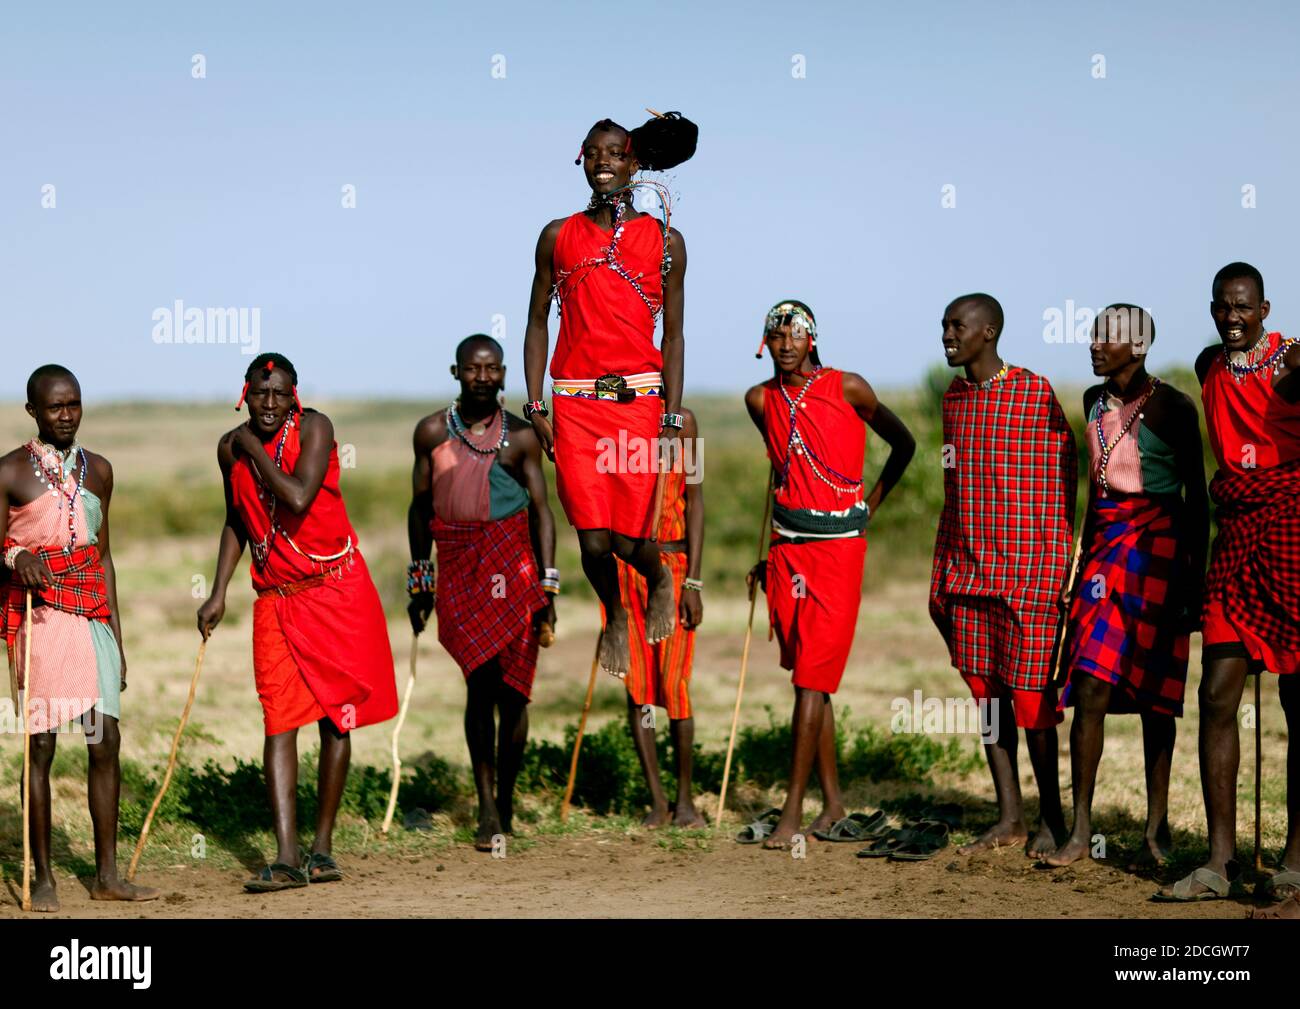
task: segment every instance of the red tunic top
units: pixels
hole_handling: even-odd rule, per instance
[[[662,305],[663,234],[656,218],[648,213],[623,224],[612,259],[610,255],[611,234],[598,227],[585,213],[575,213],[564,222],[556,240],[553,263],[561,309],[559,335],[549,371],[553,379],[594,379],[610,373],[626,376],[662,371],[662,356],[654,342],[655,314]],[[645,294],[644,300],[627,278],[611,266],[611,261],[620,265]]]
[[[250,459],[240,457],[233,469],[231,479],[233,498],[253,545],[267,542],[269,551],[265,563],[254,563],[251,568],[253,587],[258,590],[305,579],[322,572],[340,561],[313,561],[308,554],[321,558],[333,557],[357,545],[357,538],[348,517],[339,486],[340,469],[336,443],[331,448],[324,480],[312,504],[304,513],[296,515],[280,503],[275,509],[275,523],[279,527],[272,536],[269,504],[274,498],[264,489]],[[292,473],[301,454],[299,423],[295,422],[287,428],[280,466],[286,472]],[[273,459],[280,439],[279,434],[265,444],[265,450]]]
[[[1271,468],[1300,457],[1300,403],[1288,403],[1273,389],[1271,369],[1246,376],[1239,383],[1228,368],[1221,353],[1211,361],[1202,386],[1202,396],[1210,442],[1220,469],[1235,473]],[[1282,334],[1267,333],[1267,358],[1282,342]]]
[[[824,367],[812,375],[805,387],[786,386],[785,391],[791,402],[798,402],[798,431],[803,441],[819,461],[809,460],[803,450],[790,446],[790,407],[775,378],[764,384],[764,414],[768,455],[775,467],[778,481],[774,501],[785,508],[841,511],[863,500],[862,476],[866,442],[866,426],[843,395],[843,371]],[[819,478],[816,472],[821,472],[832,484]],[[794,453],[787,466],[787,449]]]

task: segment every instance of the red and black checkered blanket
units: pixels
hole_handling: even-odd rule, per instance
[[[69,551],[59,546],[41,546],[30,551],[45,563],[55,580],[52,588],[32,589],[34,600],[39,597],[40,603],[93,620],[108,621],[111,615],[103,566],[97,545],[84,545]],[[24,617],[26,587],[17,581],[10,572],[8,581],[0,594],[0,620],[3,624],[6,641],[13,642]],[[3,547],[6,551],[16,544],[7,538]]]
[[[1220,470],[1210,484],[1210,494],[1216,505],[1215,516],[1218,528],[1206,581],[1205,602],[1219,601],[1228,617],[1272,644],[1278,651],[1300,651],[1300,459],[1278,466],[1235,473]]]

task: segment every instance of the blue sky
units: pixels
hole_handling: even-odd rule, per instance
[[[572,158],[589,124],[605,116],[636,126],[647,107],[682,110],[702,128],[698,156],[672,172],[675,223],[688,242],[686,391],[738,390],[769,373],[752,355],[766,307],[782,297],[801,297],[817,311],[824,359],[888,388],[912,383],[940,357],[938,319],[951,296],[986,289],[1005,305],[1004,356],[1067,383],[1089,376],[1085,349],[1044,341],[1044,311],[1133,300],[1154,312],[1159,332],[1151,367],[1188,362],[1211,337],[1208,282],[1219,265],[1244,257],[1264,270],[1276,327],[1289,332],[1297,303],[1297,24],[1287,4],[1125,3],[1080,5],[919,3],[569,4],[372,3],[32,4],[6,11],[0,42],[0,331],[6,355],[0,398],[18,398],[29,369],[54,358],[80,372],[88,399],[232,397],[248,359],[234,345],[158,345],[153,312],[173,305],[259,308],[262,346],[293,357],[308,395],[427,394],[445,391],[454,343],[503,317],[513,399],[522,399],[522,341],[534,242],[544,223],[582,208],[588,191]],[[356,209],[341,208],[342,186],[355,186]],[[941,207],[942,186],[955,186],[956,207]],[[1255,186],[1255,209],[1242,208],[1242,186]],[[192,77],[192,55],[205,56],[206,77]],[[42,208],[42,186],[54,185],[55,208]],[[1105,78],[1094,78],[1095,54],[1105,57]]]

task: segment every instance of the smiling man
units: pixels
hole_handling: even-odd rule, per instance
[[[94,836],[96,875],[89,894],[95,900],[147,901],[160,897],[160,890],[129,884],[118,877],[116,859],[120,773],[120,692],[126,688],[126,670],[109,533],[109,513],[114,473],[106,457],[85,450],[76,440],[82,419],[81,389],[73,373],[60,365],[44,365],[28,378],[26,410],[36,423],[37,436],[0,459],[0,536],[4,545],[5,582],[0,600],[0,616],[11,658],[31,736],[30,821],[34,876],[31,898],[33,911],[52,912],[60,909],[51,864],[51,805],[50,770],[56,747],[56,732],[65,722],[80,720],[86,735],[88,758],[88,796]],[[28,591],[32,599],[30,668],[25,667],[25,610]]]
[[[951,660],[980,704],[999,704],[999,738],[984,745],[999,806],[998,822],[958,854],[1023,843],[1030,857],[1048,856],[1066,839],[1059,792],[1056,725],[1062,720],[1052,682],[1054,649],[1072,548],[1077,470],[1075,443],[1064,414],[1047,379],[1003,361],[997,349],[1004,321],[1001,305],[988,294],[969,294],[948,304],[942,322],[942,344],[948,364],[965,372],[954,378],[942,401],[944,499],[937,535],[931,580],[930,613],[949,647]],[[1040,826],[1031,840],[1025,820],[1017,763],[1018,729],[1023,728],[1040,796]]]
[[[277,859],[244,887],[251,892],[268,892],[343,878],[331,854],[332,831],[350,763],[351,730],[391,718],[398,710],[392,654],[382,606],[358,547],[340,491],[340,468],[332,423],[322,412],[302,409],[297,397],[297,372],[282,354],[262,354],[249,365],[238,408],[247,403],[249,420],[222,437],[217,448],[227,507],[212,594],[197,613],[198,629],[205,639],[224,616],[227,587],[247,543],[252,546],[254,676],[265,720],[264,764],[278,847]],[[321,739],[316,834],[304,863],[299,851],[296,820],[298,728],[315,723]]]
[[[490,336],[475,334],[459,343],[451,370],[462,390],[454,405],[421,419],[414,431],[413,497],[408,512],[408,535],[412,561],[408,570],[409,614],[417,636],[436,607],[438,639],[461,668],[468,689],[464,725],[479,806],[476,849],[492,852],[494,835],[513,832],[513,792],[527,740],[529,703],[536,671],[542,623],[555,627],[554,595],[559,593],[559,571],[554,567],[555,531],[537,437],[528,422],[506,411],[499,401],[506,375],[501,345]],[[429,551],[437,543],[437,573]]]
[[[1247,674],[1279,673],[1279,696],[1288,723],[1287,838],[1279,872],[1262,884],[1263,894],[1284,903],[1281,914],[1300,918],[1300,742],[1300,537],[1300,342],[1265,328],[1270,309],[1259,270],[1238,261],[1222,268],[1212,282],[1211,314],[1222,344],[1204,349],[1196,363],[1210,442],[1219,468],[1209,486],[1216,508],[1217,533],[1206,578],[1202,634],[1203,677],[1198,691],[1201,775],[1211,849],[1206,863],[1157,896],[1167,900],[1198,900],[1229,896],[1241,871],[1235,861],[1237,780],[1240,760],[1238,713]]]
[[[656,472],[661,435],[677,445],[682,426],[683,288],[687,252],[681,234],[669,226],[666,203],[663,223],[633,207],[632,196],[636,171],[669,169],[693,155],[697,131],[693,124],[671,112],[629,132],[609,119],[595,123],[583,141],[578,160],[592,194],[586,210],[548,223],[537,242],[524,352],[529,401],[524,408],[544,450],[556,464],[557,493],[570,523],[577,529],[584,572],[609,615],[598,652],[601,667],[621,678],[629,671],[628,615],[620,599],[616,557],[630,564],[647,583],[646,638],[652,644],[667,638],[674,629],[676,608],[672,580],[663,569],[654,536]],[[549,346],[548,317],[552,298],[558,302],[561,314],[557,345],[550,366],[553,420],[541,398]],[[661,346],[654,344],[656,322],[663,316]]]

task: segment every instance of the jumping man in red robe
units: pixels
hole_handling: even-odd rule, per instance
[[[609,615],[598,656],[603,669],[625,677],[629,661],[628,615],[621,602],[616,557],[627,562],[647,581],[646,634],[650,644],[667,638],[675,627],[674,581],[662,567],[655,532],[654,502],[661,437],[673,448],[680,445],[683,356],[683,283],[687,256],[681,233],[632,206],[633,177],[639,169],[666,169],[687,159],[694,151],[696,127],[672,112],[630,132],[608,119],[592,126],[578,156],[593,196],[586,210],[548,223],[537,242],[524,354],[529,401],[523,410],[556,468],[557,493],[570,523],[577,529],[584,571]],[[553,297],[560,305],[560,329],[551,366],[553,419],[541,399],[548,352],[548,313]],[[655,323],[663,315],[662,345],[654,346]]]

